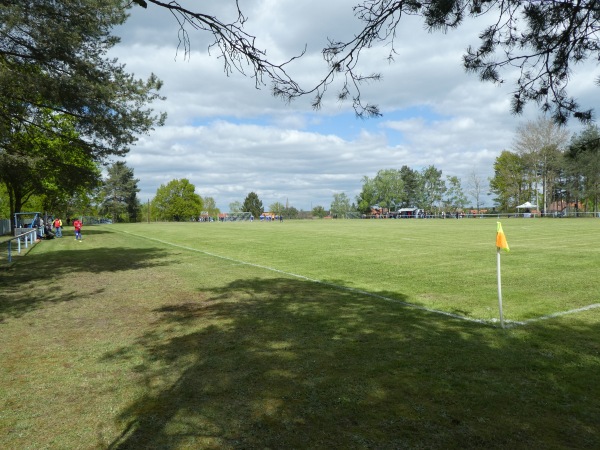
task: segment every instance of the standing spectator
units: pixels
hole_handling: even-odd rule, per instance
[[[83,224],[82,223],[79,219],[75,219],[73,222],[73,224],[75,231],[75,239],[78,240],[82,240],[81,229]]]
[[[61,238],[62,236],[62,220],[58,217],[54,219],[53,225],[55,229],[56,236],[57,238]]]
[[[45,226],[44,238],[47,239],[52,239],[55,237],[55,233],[52,232],[52,225],[49,223],[51,222],[47,222]]]
[[[45,227],[44,221],[42,217],[39,217],[38,220],[38,234],[40,238],[40,239],[44,237],[44,225]]]

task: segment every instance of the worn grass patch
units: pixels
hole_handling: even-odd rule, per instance
[[[600,389],[596,381],[600,363],[600,312],[593,310],[506,330],[450,318],[239,262],[245,261],[406,300],[444,306],[457,300],[457,288],[415,290],[418,283],[405,284],[424,273],[416,257],[400,268],[419,274],[389,281],[385,276],[400,269],[386,269],[383,263],[370,267],[374,223],[366,228],[363,256],[358,259],[343,236],[354,236],[355,222],[331,232],[330,225],[260,224],[253,228],[217,228],[220,224],[88,228],[81,243],[65,239],[41,243],[9,271],[0,273],[0,361],[0,447],[5,448],[532,448],[597,448],[600,444]],[[519,233],[504,225],[514,254],[518,255]],[[389,264],[402,259],[385,256],[387,247],[375,248]],[[448,275],[451,265],[445,262],[434,269]],[[480,310],[468,303],[462,308],[474,316]],[[217,252],[232,259],[216,258],[200,251]],[[434,245],[422,245],[423,252],[434,254]],[[402,236],[415,240],[407,224]],[[435,286],[442,279],[432,275],[427,280]],[[379,273],[383,286],[368,278]],[[180,247],[153,241],[146,237],[172,242]],[[551,311],[545,302],[538,307]]]

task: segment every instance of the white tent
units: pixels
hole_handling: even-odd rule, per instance
[[[525,203],[516,207],[518,209],[525,209],[525,213],[524,211],[523,216],[525,218],[530,218],[535,216],[532,216],[531,210],[537,210],[537,205],[535,205],[529,202],[525,202]]]
[[[536,209],[538,208],[537,205],[535,205],[529,202],[525,202],[525,203],[516,207],[518,209]]]

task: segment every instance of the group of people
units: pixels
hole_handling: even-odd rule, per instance
[[[39,219],[40,223],[39,222],[40,238],[51,239],[55,237],[58,238],[62,238],[63,224],[61,219],[57,217],[52,222],[48,221],[44,224],[44,222],[42,218]],[[75,233],[75,239],[81,241],[82,239],[81,229],[84,223],[78,219],[73,220],[73,225]]]

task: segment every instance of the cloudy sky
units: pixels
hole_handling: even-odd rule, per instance
[[[256,192],[266,209],[276,201],[305,210],[318,205],[328,209],[335,193],[346,193],[353,201],[361,189],[363,176],[374,177],[379,170],[408,166],[418,171],[432,164],[443,171],[443,176],[459,176],[465,188],[472,173],[486,179],[493,174],[493,162],[502,150],[511,148],[517,126],[536,119],[540,113],[532,106],[521,117],[510,114],[510,82],[500,87],[478,81],[477,75],[465,73],[460,59],[468,45],[478,45],[477,36],[487,21],[470,22],[454,32],[429,34],[417,18],[405,17],[395,43],[398,54],[391,65],[386,60],[388,48],[374,48],[362,56],[363,73],[381,72],[382,80],[364,88],[362,97],[380,107],[383,117],[363,120],[356,117],[351,104],[337,102],[333,88],[319,111],[312,110],[309,96],[287,104],[270,95],[269,85],[256,90],[254,80],[235,73],[227,77],[217,53],[206,51],[212,35],[190,29],[191,53],[186,57],[179,45],[178,24],[169,11],[150,4],[146,10],[136,6],[126,24],[114,31],[122,40],[111,52],[131,73],[144,78],[153,72],[164,81],[163,95],[168,99],[153,106],[169,115],[165,126],[140,139],[125,159],[139,180],[141,202],[153,198],[158,187],[174,179],[188,178],[199,195],[213,197],[221,211],[229,211],[230,202],[243,201],[249,192]],[[291,74],[305,86],[316,84],[327,69],[320,52],[329,38],[348,41],[361,27],[352,10],[356,0],[247,0],[239,2],[248,19],[245,29],[257,37],[257,47],[265,49],[269,58],[279,63],[307,49],[304,57],[288,66]],[[220,15],[223,21],[234,20],[233,1],[203,2],[181,0],[181,5]],[[586,73],[574,79],[570,92],[593,103],[598,98],[593,85],[594,74]]]

